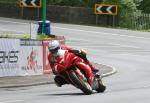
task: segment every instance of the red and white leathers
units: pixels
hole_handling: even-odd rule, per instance
[[[51,54],[53,53],[49,54],[48,58],[50,63],[50,65],[52,68],[53,73],[57,75],[58,74],[65,73],[63,71],[67,70],[66,69],[64,65],[65,65],[64,56],[65,58],[65,53],[69,51],[65,50],[59,49],[57,53],[53,54]],[[77,63],[75,65],[80,68],[84,70],[83,71],[87,72],[86,73],[86,77],[87,77],[90,84],[93,85],[94,79],[94,75],[90,67],[88,67],[90,66],[86,64],[83,59],[82,59],[78,57],[77,57],[73,60],[76,60],[73,62]]]
[[[91,71],[97,71],[97,69],[87,60],[84,62],[91,67],[90,68],[93,70]],[[62,44],[61,49],[68,50],[76,50],[72,48],[64,45],[63,46]]]
[[[63,63],[63,59],[65,52],[68,52],[70,50],[74,50],[74,49],[64,45],[61,45],[59,51],[58,49],[57,53],[51,53],[48,55],[48,59],[53,72],[53,73],[57,75],[58,73],[59,75],[61,70],[65,70],[63,66],[62,67]],[[94,78],[92,77],[94,77],[93,74],[94,76],[93,72],[95,69],[89,61],[86,61],[79,57],[74,61],[76,61],[76,65],[81,68],[85,71],[86,71],[86,75],[88,79],[90,84],[92,85],[93,83]]]
[[[89,65],[92,70],[92,71],[99,71],[88,60],[84,61],[87,65]],[[60,46],[60,49],[62,49],[62,50],[68,50],[69,51],[69,50],[76,50],[70,47],[65,45],[62,45]],[[48,60],[50,60],[55,58],[51,58],[54,55],[50,53],[48,57]],[[53,67],[53,63],[50,62],[50,66]],[[55,54],[54,54],[55,55]],[[51,58],[51,59],[50,59]]]

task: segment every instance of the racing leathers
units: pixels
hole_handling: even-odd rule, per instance
[[[66,82],[65,79],[59,75],[58,71],[57,73],[57,69],[58,67],[58,69],[62,67],[59,67],[56,65],[56,61],[60,61],[58,60],[64,55],[65,51],[67,51],[73,53],[84,60],[85,65],[86,64],[92,69],[91,70],[85,70],[87,73],[91,73],[89,72],[92,70],[94,73],[98,72],[99,71],[95,68],[94,67],[88,60],[86,57],[86,53],[82,50],[76,50],[72,48],[65,45],[61,45],[60,48],[57,53],[53,54],[54,53],[50,53],[48,56],[48,59],[53,72],[56,76],[55,76],[54,80],[57,86],[61,87],[61,85],[66,84],[67,84],[67,80]],[[55,67],[57,66],[57,68]]]

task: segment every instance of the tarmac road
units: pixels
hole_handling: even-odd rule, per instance
[[[114,75],[104,78],[103,79],[108,89],[103,93],[95,94],[87,96],[83,95],[81,91],[71,86],[66,85],[61,88],[59,88],[54,85],[44,85],[28,87],[14,88],[0,88],[0,103],[71,103],[84,103],[82,102],[91,103],[134,103],[132,102],[139,103],[149,103],[150,101],[149,94],[150,96],[150,67],[149,69],[150,61],[150,46],[149,48],[150,42],[150,33],[136,32],[125,30],[121,30],[111,29],[96,27],[87,26],[73,25],[61,24],[53,23],[52,28],[53,34],[61,35],[65,36],[67,41],[66,43],[74,47],[78,48],[82,48],[86,50],[88,54],[90,60],[116,68],[118,72]]]

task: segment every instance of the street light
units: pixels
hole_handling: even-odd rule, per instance
[[[46,0],[42,0],[42,5],[43,3],[42,9],[43,7],[42,12],[42,34],[45,34],[45,29],[46,17]]]

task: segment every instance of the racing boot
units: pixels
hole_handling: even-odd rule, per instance
[[[54,81],[57,86],[60,87],[65,84],[68,84],[66,80],[60,76],[55,76]]]
[[[96,74],[100,71],[97,69],[96,69],[87,59],[86,64],[88,64],[92,70],[94,74]]]
[[[78,53],[78,56],[84,60],[87,65],[89,65],[93,72],[95,74],[100,71],[94,67],[87,58],[86,54],[87,53],[83,50],[82,49],[80,53]]]

